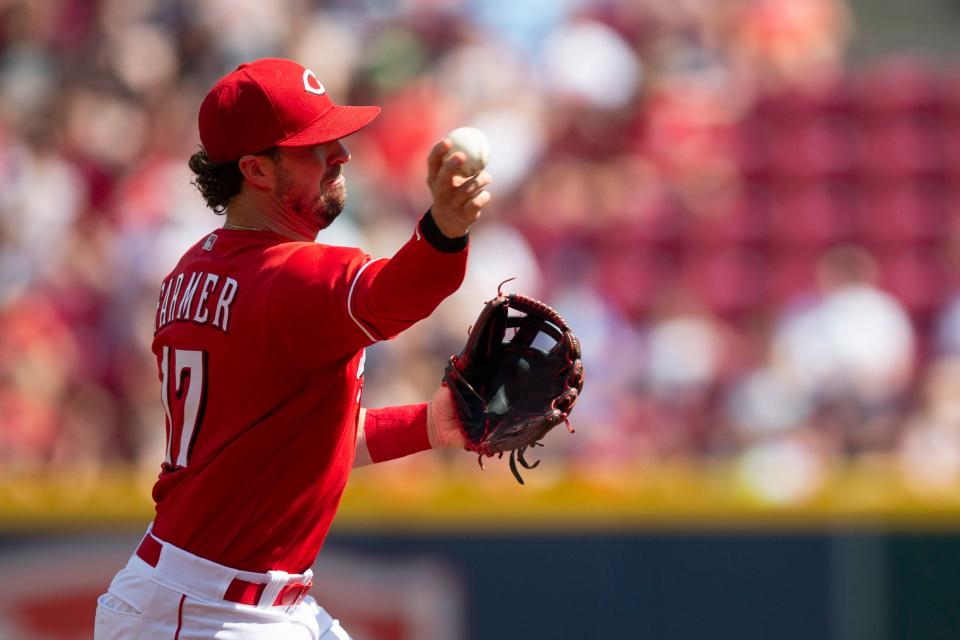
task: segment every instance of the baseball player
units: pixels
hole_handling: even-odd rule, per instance
[[[216,83],[199,107],[200,150],[189,160],[199,189],[212,210],[226,213],[225,224],[191,246],[160,286],[153,346],[166,418],[166,455],[153,491],[157,515],[133,555],[97,602],[96,640],[320,639],[349,638],[343,629],[309,595],[311,567],[329,529],[352,467],[440,447],[464,446],[447,388],[440,387],[430,402],[410,406],[361,409],[365,347],[395,335],[427,316],[460,285],[465,273],[469,229],[490,199],[488,174],[461,176],[464,153],[449,154],[451,142],[444,138],[429,152],[427,181],[434,201],[394,257],[374,261],[360,250],[314,243],[315,237],[341,212],[346,196],[343,167],[351,158],[341,140],[372,122],[379,107],[335,105],[313,72],[290,60],[264,59],[241,65]]]

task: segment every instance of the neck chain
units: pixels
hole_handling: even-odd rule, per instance
[[[252,227],[241,226],[231,222],[225,222],[224,228],[239,230],[262,231],[266,231],[265,229]]]

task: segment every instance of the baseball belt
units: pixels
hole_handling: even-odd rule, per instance
[[[224,600],[235,603],[253,606],[257,605],[267,584],[248,581],[238,578],[234,578],[223,595]],[[293,583],[283,586],[273,603],[273,606],[293,606],[299,604],[307,594],[312,585],[312,581],[307,583]],[[157,566],[163,547],[152,535],[146,535],[135,552],[138,557],[153,568]]]

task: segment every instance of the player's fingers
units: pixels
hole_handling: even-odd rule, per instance
[[[478,218],[480,210],[484,208],[492,199],[492,194],[488,191],[481,191],[465,203],[462,208],[463,212]]]
[[[459,173],[466,159],[466,155],[462,152],[458,151],[451,154],[443,160],[439,171],[437,175],[435,197],[450,198],[457,187],[462,185],[465,180],[454,183],[457,176],[462,177]]]
[[[456,189],[456,193],[454,199],[461,205],[473,197],[489,185],[493,180],[492,176],[486,172],[482,172],[466,180]]]
[[[428,185],[432,185],[436,179],[443,163],[444,157],[452,146],[452,142],[448,138],[444,138],[435,144],[428,156],[428,175],[427,179]]]
[[[462,190],[481,190],[493,182],[493,178],[492,175],[484,171],[469,178],[461,187]]]

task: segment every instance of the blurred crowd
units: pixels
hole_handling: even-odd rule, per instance
[[[960,177],[960,76],[942,65],[904,56],[852,66],[845,57],[856,27],[844,0],[351,0],[0,0],[0,468],[130,463],[158,470],[164,433],[156,364],[149,348],[159,283],[183,250],[223,221],[204,208],[185,162],[197,146],[196,111],[208,86],[240,62],[263,56],[291,57],[313,69],[337,102],[382,105],[383,114],[369,129],[348,139],[348,210],[318,241],[363,247],[374,256],[388,256],[403,243],[430,200],[424,184],[426,152],[445,131],[469,123],[491,137],[494,203],[474,230],[468,282],[434,316],[399,338],[368,351],[367,406],[412,402],[427,397],[482,305],[508,277],[506,288],[541,298],[559,309],[582,338],[587,372],[585,393],[572,417],[577,435],[550,434],[545,452],[554,466],[640,467],[649,460],[733,457],[759,493],[777,501],[804,496],[833,462],[878,454],[894,458],[915,485],[926,491],[948,490],[960,477],[960,298],[956,294]]]

